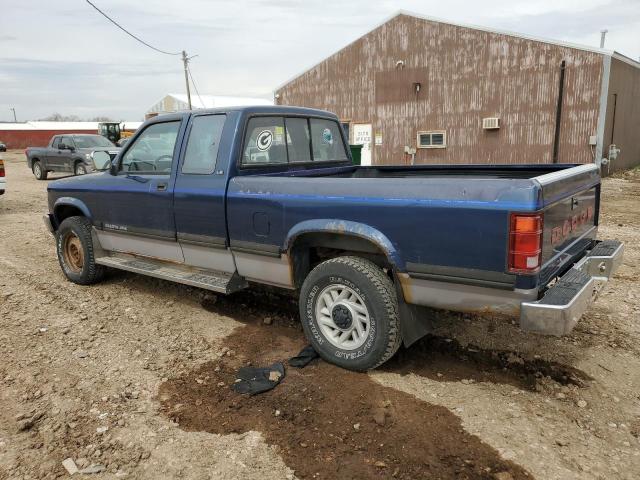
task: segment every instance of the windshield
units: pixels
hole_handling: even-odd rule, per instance
[[[97,135],[93,136],[75,136],[74,139],[77,148],[83,148],[106,147],[114,147],[114,144],[104,137]]]

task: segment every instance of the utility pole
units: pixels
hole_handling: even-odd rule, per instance
[[[182,58],[184,66],[184,71],[186,86],[186,88],[188,103],[189,110],[192,110],[192,106],[190,88],[189,84],[188,71],[188,67],[189,57],[187,57],[186,51],[182,50]]]
[[[608,31],[607,29],[603,29],[605,30],[601,30],[601,37],[600,44],[600,48],[603,49],[605,45],[605,38]]]
[[[11,107],[10,109],[13,113],[14,119],[14,123],[17,123],[17,120],[15,108]]]

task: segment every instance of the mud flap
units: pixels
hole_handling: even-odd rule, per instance
[[[404,299],[404,295],[398,279],[394,273],[394,275],[400,319],[403,345],[407,348],[424,336],[434,331],[433,320],[426,309],[418,306],[406,303]]]

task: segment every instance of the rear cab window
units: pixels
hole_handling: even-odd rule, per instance
[[[285,164],[288,162],[287,158],[286,147],[284,141],[284,121],[283,117],[254,117],[249,120],[247,131],[245,137],[245,144],[243,155],[242,164],[247,166],[265,164]]]
[[[310,118],[312,143],[313,149],[313,156],[315,161],[321,160],[326,161],[344,161],[348,159],[338,123],[330,120]]]
[[[309,117],[275,116],[261,116],[250,118],[247,125],[241,162],[243,167],[284,165],[291,164],[308,164],[318,162],[340,162],[347,161],[348,157],[342,136],[339,123],[335,120]]]

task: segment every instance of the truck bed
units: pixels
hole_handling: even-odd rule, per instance
[[[237,219],[257,202],[261,203],[267,216],[276,220],[270,235],[260,238],[264,243],[283,247],[281,238],[299,222],[309,218],[311,211],[318,220],[340,218],[347,222],[367,225],[387,235],[390,243],[401,252],[407,271],[418,269],[452,277],[477,277],[512,288],[529,289],[540,288],[566,269],[595,237],[597,232],[597,189],[599,185],[599,172],[595,165],[566,165],[481,165],[382,167],[344,167],[242,175],[232,179],[229,185],[229,215]],[[506,272],[506,254],[508,247],[509,215],[513,212],[544,212],[544,240],[541,269],[537,275],[516,275]],[[589,208],[590,216],[552,242],[553,232],[572,220],[574,204],[580,205],[579,213]],[[231,238],[241,238],[254,229],[250,221],[246,224],[241,220],[229,225]],[[581,242],[581,248],[571,248],[577,242]]]
[[[545,164],[541,165],[431,165],[409,166],[385,166],[359,167],[345,174],[353,178],[396,178],[419,177],[458,177],[524,179],[529,179],[546,174],[564,170],[576,165],[552,165]]]

